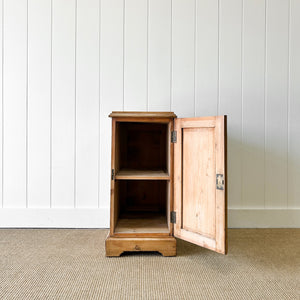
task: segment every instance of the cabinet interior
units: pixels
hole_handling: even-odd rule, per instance
[[[128,122],[117,122],[116,127],[116,155],[115,160],[116,174],[120,171],[128,170],[153,171],[162,171],[167,173],[169,168],[167,143],[168,137],[168,124],[160,123],[150,123]]]
[[[155,233],[168,235],[170,231],[168,223],[168,216],[170,212],[170,178],[169,174],[170,158],[170,130],[169,123],[149,123],[127,122],[117,122],[115,136],[115,182],[114,205],[115,234],[132,234]]]

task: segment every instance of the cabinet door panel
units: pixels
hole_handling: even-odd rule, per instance
[[[226,197],[226,130],[226,116],[219,116],[217,117],[202,118],[180,119],[175,120],[175,129],[177,132],[177,142],[174,147],[174,206],[176,214],[176,223],[174,227],[174,235],[179,238],[218,252],[226,254],[226,241],[227,222],[226,215],[227,210]],[[220,185],[217,189],[217,178],[218,176]]]

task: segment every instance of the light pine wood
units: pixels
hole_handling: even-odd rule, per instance
[[[149,216],[137,218],[120,217],[117,224],[115,228],[114,236],[117,236],[119,234],[132,234],[130,235],[139,234],[152,234],[156,233],[160,234],[169,235],[169,230],[166,216],[162,215],[150,215]]]
[[[144,112],[126,111],[127,112],[119,111],[113,111],[109,116],[109,117],[116,118],[170,118],[172,119],[178,117],[172,112]]]
[[[106,244],[106,248],[108,253],[113,237],[114,245],[125,248],[121,251],[130,251],[131,244],[123,243],[125,238],[151,238],[145,242],[141,251],[159,251],[167,256],[176,254],[176,249],[171,251],[166,250],[169,244],[174,246],[175,240],[172,236],[172,227],[170,223],[170,214],[172,203],[172,192],[173,144],[171,144],[171,131],[173,127],[173,113],[148,113],[146,118],[142,114],[134,113],[134,117],[121,113],[116,117],[112,117],[112,153],[111,168],[115,170],[115,175],[111,182],[111,211],[110,238]],[[153,242],[152,238],[162,238],[163,244],[167,242],[166,248],[158,241]]]
[[[115,156],[116,164],[116,172],[117,174],[119,169],[157,170],[167,170],[167,157],[168,159],[167,150],[168,124],[164,123],[143,123],[135,121],[131,122],[122,122],[116,121],[116,158]]]
[[[224,174],[224,190],[216,190],[216,251],[227,255],[228,247],[227,232],[228,228],[227,223],[227,195],[228,191],[227,186],[227,127],[227,116],[220,116],[216,118],[216,131],[215,135],[216,141],[216,174]]]
[[[125,169],[121,169],[116,175],[116,179],[119,180],[124,180],[128,179],[133,180],[170,180],[170,177],[167,171],[161,170],[139,170]]]
[[[170,181],[168,181],[167,188],[167,210],[166,208],[167,213],[167,217],[169,229],[170,232],[173,236],[173,224],[171,224],[170,219],[170,214],[172,210],[173,212],[173,178],[174,158],[174,143],[171,143],[171,133],[174,129],[174,119],[169,123],[168,130],[169,128],[168,136],[168,140],[167,142],[168,148],[167,150],[169,158],[168,161],[168,168],[170,176]]]
[[[149,237],[135,238],[117,238],[108,236],[105,243],[106,247],[106,256],[119,256],[125,251],[137,252],[140,251],[156,251],[160,252],[164,256],[176,256],[176,239],[173,237],[161,237],[153,238]]]
[[[176,254],[173,249],[175,240],[172,235],[185,240],[221,253],[227,253],[227,218],[226,211],[227,207],[226,168],[226,116],[183,119],[145,117],[138,113],[136,117],[130,116],[125,117],[121,114],[112,118],[112,167],[116,172],[111,185],[111,224],[110,235],[106,242],[106,256],[118,256],[125,251],[158,251],[167,256]],[[216,190],[216,174],[223,174],[225,181],[224,190]],[[170,223],[170,214],[171,210],[175,210],[177,219],[175,225]],[[171,143],[171,133],[175,126],[177,133],[177,143]],[[142,169],[129,168],[135,166]],[[140,142],[142,137],[146,142]],[[163,125],[157,123],[165,123],[167,127]]]
[[[119,212],[119,206],[118,193],[116,189],[115,188],[115,182],[111,176],[111,191],[110,212],[110,234],[112,235],[114,232],[115,227],[117,220]],[[116,146],[116,120],[112,118],[112,131],[111,152],[111,170],[115,169]],[[109,175],[112,176],[112,174]]]
[[[215,200],[213,196],[215,193],[216,184],[215,183],[216,174],[214,145],[215,141],[214,136],[215,131],[214,128],[186,128],[182,130],[184,135],[183,144],[183,154],[182,175],[184,179],[182,186],[182,204],[183,208],[182,219],[182,225],[184,230],[194,231],[203,235],[215,239],[215,208]]]
[[[166,201],[167,193],[166,189],[167,185],[167,180],[116,180],[114,184],[119,184],[118,198],[114,197],[119,200],[120,212],[122,214],[131,214],[131,213],[136,215],[140,213],[146,214],[153,213],[165,214],[166,210]]]
[[[117,117],[115,118],[117,122],[131,122],[148,123],[154,123],[167,124],[171,121],[169,120],[173,120],[173,118],[169,118],[149,117]]]
[[[226,245],[226,232],[227,228],[226,219],[226,194],[227,190],[225,185],[224,190],[216,190],[216,174],[223,174],[226,183],[225,149],[226,145],[226,116],[219,117],[203,118],[192,118],[190,124],[188,119],[177,119],[175,122],[175,129],[177,132],[177,142],[174,148],[174,158],[175,162],[174,169],[174,209],[176,212],[176,223],[174,227],[174,235],[182,239],[215,251],[225,254],[227,250]]]

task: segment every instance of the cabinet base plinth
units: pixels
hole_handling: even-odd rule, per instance
[[[174,237],[140,238],[122,238],[112,237],[108,236],[105,242],[106,256],[110,257],[115,256],[120,256],[123,252],[128,251],[132,252],[145,251],[155,251],[159,252],[164,256],[176,256],[176,240]]]

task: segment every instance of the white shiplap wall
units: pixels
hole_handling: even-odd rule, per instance
[[[0,227],[107,227],[109,218],[110,148],[111,123],[108,114],[113,110],[173,111],[180,117],[188,117],[223,114],[228,114],[229,223],[230,227],[300,227],[300,0],[67,0],[0,0],[0,93],[1,97],[0,108]]]

